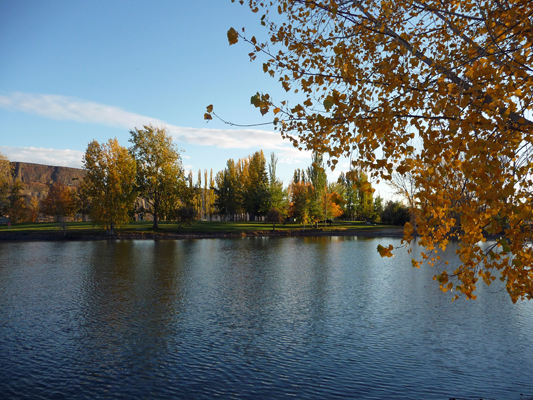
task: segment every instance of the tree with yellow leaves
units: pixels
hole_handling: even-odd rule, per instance
[[[65,185],[60,182],[56,182],[50,185],[47,195],[41,203],[40,209],[42,213],[51,216],[55,218],[56,222],[61,223],[64,235],[66,235],[66,218],[74,215],[76,211],[76,203],[74,190]]]
[[[479,279],[489,284],[498,277],[503,281],[512,300],[533,298],[533,252],[530,223],[532,219],[533,183],[530,172],[533,166],[533,124],[531,117],[533,94],[533,3],[529,0],[382,0],[281,0],[268,2],[247,0],[251,10],[264,14],[261,22],[269,32],[268,41],[263,43],[232,28],[227,32],[230,45],[242,39],[252,45],[251,58],[264,57],[263,71],[278,78],[284,90],[303,93],[303,102],[293,104],[258,93],[251,98],[263,116],[273,110],[275,127],[296,146],[328,155],[333,168],[339,157],[354,154],[354,166],[371,172],[371,179],[392,180],[392,173],[411,174],[417,185],[416,201],[420,208],[416,215],[416,224],[421,243],[426,249],[422,256],[432,265],[442,251],[453,238],[460,242],[460,266],[452,271],[441,270],[435,276],[444,291],[452,289],[472,299]],[[406,223],[405,242],[411,242],[412,225]],[[496,243],[484,245],[486,234],[497,235]],[[381,249],[382,255],[390,255],[390,247]],[[418,149],[412,142],[416,136],[421,144]],[[206,117],[214,113],[211,105]]]
[[[133,208],[137,194],[135,189],[136,177],[136,161],[125,147],[120,146],[116,138],[100,145],[96,140],[90,142],[83,159],[83,165],[87,172],[83,182],[85,193],[91,200],[90,214],[91,220],[107,229],[109,234],[114,234],[114,227],[126,224],[130,221],[129,211]]]
[[[12,183],[12,169],[8,157],[1,153],[0,154],[0,218],[7,214],[8,214],[9,206],[10,202],[9,201],[10,187]]]
[[[186,185],[185,176],[179,151],[165,127],[156,127],[148,125],[140,129],[136,129],[130,131],[131,136],[130,140],[132,144],[130,151],[136,161],[137,169],[137,186],[139,193],[146,201],[150,207],[149,211],[153,216],[153,229],[157,229],[162,205],[165,199],[171,197],[176,198],[180,197]]]

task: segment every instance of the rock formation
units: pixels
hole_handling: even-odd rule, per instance
[[[22,182],[24,186],[24,194],[30,196],[35,196],[41,200],[47,195],[49,186],[55,182],[59,182],[67,186],[75,188],[80,184],[86,174],[85,170],[81,169],[57,166],[50,166],[38,164],[19,162],[11,162],[13,174],[13,178]]]

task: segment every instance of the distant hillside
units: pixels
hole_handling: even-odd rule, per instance
[[[57,166],[50,166],[38,164],[19,162],[10,162],[13,169],[13,178],[19,180],[24,184],[24,194],[31,196],[35,196],[41,199],[45,197],[48,192],[49,186],[56,182],[60,182],[66,186],[77,187],[86,174],[85,170],[81,169]]]

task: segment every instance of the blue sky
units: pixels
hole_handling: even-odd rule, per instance
[[[278,156],[278,173],[287,186],[295,168],[306,168],[310,163],[310,154],[298,151],[269,126],[247,129],[232,128],[216,120],[207,123],[202,119],[206,106],[213,103],[216,112],[227,120],[243,124],[263,123],[272,119],[268,114],[264,118],[250,103],[250,97],[257,92],[267,92],[275,98],[287,97],[276,81],[263,73],[261,60],[250,62],[248,55],[250,50],[244,42],[229,47],[226,35],[228,29],[245,27],[247,36],[266,34],[259,23],[260,15],[254,14],[247,8],[229,0],[159,1],[61,1],[0,0],[0,151],[14,161],[81,167],[81,158],[89,142],[94,139],[100,142],[116,137],[123,146],[128,146],[129,130],[146,124],[165,125],[181,149],[185,168],[193,171],[196,177],[198,169],[211,169],[215,172],[223,169],[228,158],[239,159],[263,148],[267,159],[272,151]],[[345,160],[331,177],[348,168]],[[387,187],[378,190],[384,195]]]

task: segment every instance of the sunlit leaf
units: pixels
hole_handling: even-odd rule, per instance
[[[230,28],[227,33],[227,36],[229,44],[232,45],[238,42],[238,36],[239,36],[237,32],[234,28]]]

